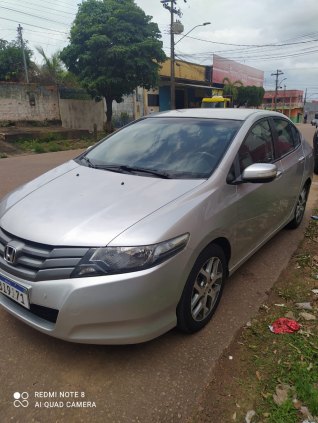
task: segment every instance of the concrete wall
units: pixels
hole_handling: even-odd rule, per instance
[[[102,132],[104,123],[106,120],[104,101],[96,102],[93,100],[91,100],[60,99],[60,111],[62,126],[66,128],[77,129],[87,129],[93,131],[95,123],[97,126],[97,130]]]
[[[68,93],[73,89],[68,90],[59,95],[58,86],[43,86],[36,84],[10,83],[4,83],[0,82],[0,122],[12,121],[14,122],[35,121],[41,122],[48,121],[61,121],[63,127],[73,129],[86,129],[90,131],[94,129],[96,123],[98,131],[103,131],[106,120],[106,107],[105,100],[98,102],[88,99],[79,99],[73,96],[80,93]],[[121,126],[148,113],[147,104],[147,91],[139,87],[132,94],[124,97],[124,101],[120,103],[113,102],[113,118],[115,126]],[[66,93],[69,97],[64,97]]]
[[[129,121],[140,118],[142,116],[149,113],[147,110],[147,91],[139,86],[131,95],[124,96],[122,102],[120,103],[113,101],[112,107],[113,111],[113,118],[115,122],[120,121],[125,114]]]
[[[31,121],[60,120],[59,105],[57,87],[53,86],[43,86],[36,84],[21,84],[0,82],[0,121],[6,121],[10,120],[15,121]]]

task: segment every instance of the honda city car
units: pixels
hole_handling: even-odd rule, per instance
[[[260,110],[236,109],[189,109],[164,112],[147,116],[117,131],[74,159],[25,184],[3,198],[0,203],[0,303],[3,308],[22,321],[41,332],[68,341],[102,344],[128,344],[150,340],[176,327],[187,333],[197,332],[208,323],[219,304],[226,278],[282,228],[297,228],[302,220],[313,174],[313,152],[296,127],[288,118],[279,113]]]

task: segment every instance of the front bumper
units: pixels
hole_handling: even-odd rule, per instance
[[[104,344],[124,344],[144,342],[154,338],[168,331],[176,325],[176,308],[182,292],[187,276],[188,270],[185,250],[160,265],[146,270],[124,274],[85,278],[30,282],[14,277],[0,269],[2,275],[28,288],[30,304],[49,310],[53,309],[57,311],[56,322],[44,318],[23,307],[4,295],[0,293],[0,305],[10,313],[32,327],[44,333],[64,340],[83,343]]]

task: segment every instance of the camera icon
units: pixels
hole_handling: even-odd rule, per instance
[[[24,408],[28,407],[29,403],[28,398],[29,398],[29,394],[26,392],[21,392],[23,393],[17,392],[16,391],[13,395],[14,400],[13,403],[14,407],[18,408],[19,407],[24,407]]]

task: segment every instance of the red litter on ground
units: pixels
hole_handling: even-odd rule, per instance
[[[285,318],[278,318],[277,320],[273,322],[273,324],[269,326],[269,328],[273,333],[278,334],[287,333],[291,333],[295,332],[299,330],[301,326],[295,321],[291,319]]]

